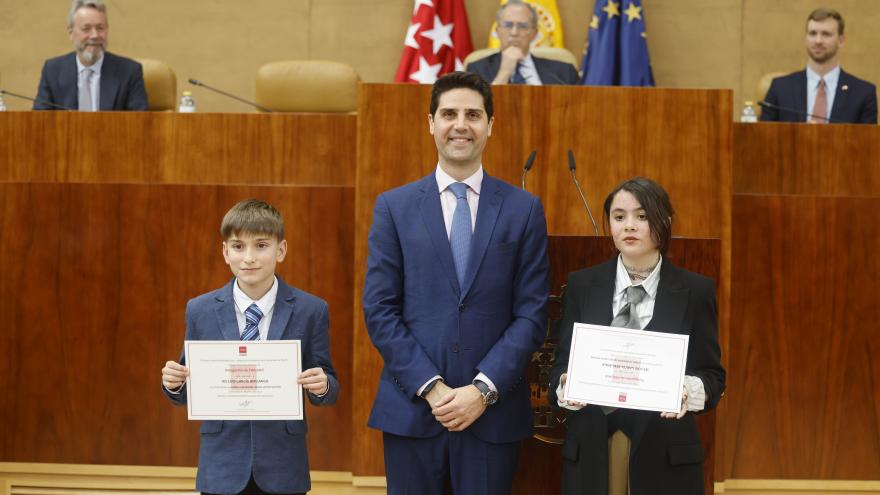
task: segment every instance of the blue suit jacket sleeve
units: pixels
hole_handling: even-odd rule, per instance
[[[492,380],[501,395],[512,389],[522,380],[523,372],[536,349],[540,347],[546,335],[547,313],[546,304],[549,291],[549,264],[547,254],[547,229],[544,211],[540,200],[532,198],[529,218],[521,240],[513,289],[513,319],[503,335],[494,345],[478,365],[478,369]]]
[[[431,378],[442,374],[403,322],[403,284],[404,262],[396,227],[384,195],[380,195],[376,202],[371,230],[368,239],[369,252],[363,297],[365,321],[370,338],[384,360],[385,367],[400,388],[409,396],[415,396],[419,388]]]

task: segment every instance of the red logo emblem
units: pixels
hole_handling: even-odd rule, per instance
[[[238,348],[239,356],[247,356],[247,347],[245,346],[239,346]]]
[[[621,392],[619,393],[618,402],[626,402],[627,396],[625,392]]]

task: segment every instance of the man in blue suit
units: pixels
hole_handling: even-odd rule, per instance
[[[500,44],[499,52],[484,58],[469,63],[465,70],[480,75],[492,84],[520,84],[537,85],[560,84],[569,85],[578,84],[578,74],[574,66],[567,63],[531,56],[530,45],[538,33],[538,15],[533,6],[520,0],[510,0],[500,7],[496,15],[496,28]]]
[[[447,486],[459,494],[509,494],[522,440],[531,437],[532,427],[529,386],[524,374],[528,362],[545,337],[548,273],[546,221],[539,199],[484,173],[481,155],[494,123],[491,87],[477,74],[457,72],[442,77],[433,85],[428,124],[439,154],[436,171],[419,180],[382,194],[377,198],[370,235],[363,304],[368,332],[385,363],[368,425],[383,432],[388,494],[442,494]]]
[[[43,67],[36,100],[33,106],[33,110],[50,110],[62,108],[77,109],[81,111],[134,110],[147,110],[148,105],[141,63],[106,52],[109,29],[105,5],[99,0],[75,0],[68,19],[68,35],[76,51],[46,61]]]
[[[806,46],[809,59],[806,69],[773,80],[764,101],[773,106],[764,106],[760,121],[810,122],[815,123],[855,123],[878,124],[878,114],[876,86],[841,70],[836,52],[844,45],[844,20],[836,10],[821,8],[810,13],[807,20]]]
[[[245,200],[234,206],[224,217],[221,227],[224,259],[236,277],[223,287],[190,300],[186,308],[186,340],[249,341],[300,340],[303,371],[297,378],[310,402],[319,406],[335,404],[340,388],[329,356],[328,307],[323,300],[287,284],[275,275],[275,266],[285,258],[287,249],[282,218],[275,208],[261,200]],[[196,489],[205,494],[238,494],[245,495],[305,493],[311,488],[306,444],[307,423],[303,420],[215,420],[202,422]],[[175,405],[185,405],[187,401],[186,380],[189,373],[182,353],[179,362],[167,361],[162,370],[163,391]]]

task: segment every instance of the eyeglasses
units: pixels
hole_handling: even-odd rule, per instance
[[[532,29],[532,25],[528,23],[523,22],[503,21],[499,23],[499,27],[508,30],[513,30],[514,27],[521,31],[524,31]]]

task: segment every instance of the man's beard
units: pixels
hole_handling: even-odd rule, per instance
[[[98,60],[103,54],[106,48],[106,44],[90,43],[86,43],[77,48],[78,54],[83,62],[91,64]],[[88,47],[96,47],[98,50],[89,50]]]
[[[808,54],[811,59],[818,64],[822,64],[833,58],[836,54],[836,50],[827,50],[819,55],[814,55],[812,50],[808,49]]]

